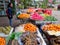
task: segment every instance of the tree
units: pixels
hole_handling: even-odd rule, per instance
[[[56,2],[56,0],[53,0],[53,4],[57,3]]]
[[[43,0],[43,2],[41,8],[47,8],[48,0]]]
[[[24,5],[24,8],[27,8],[27,6],[31,6],[32,4],[32,0],[20,0],[21,5]]]

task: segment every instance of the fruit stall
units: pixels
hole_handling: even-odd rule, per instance
[[[46,37],[47,41],[48,39],[49,44],[52,44],[50,45],[54,44],[53,45],[57,44],[55,45],[60,44],[60,37],[59,39],[60,35],[60,24],[55,24],[58,20],[53,16],[52,15],[52,10],[51,9],[47,9],[37,8],[38,9],[32,8],[28,8],[30,9],[26,9],[25,11],[22,11],[16,15],[16,17],[19,21],[20,20],[21,23],[17,26],[16,27],[6,26],[0,27],[0,42],[3,42],[1,43],[0,44],[3,45],[48,45],[45,40]],[[44,37],[45,35],[45,37],[44,39]],[[39,25],[39,26],[38,27],[38,25]],[[40,25],[41,25],[41,26],[40,27]],[[43,36],[43,35],[44,35],[44,36]]]
[[[28,8],[30,9],[26,9],[25,12],[22,12],[17,14],[17,18],[22,19],[28,19],[36,21],[41,21],[44,22],[42,21],[47,22],[56,22],[58,20],[53,16],[52,15],[52,10],[51,9],[47,9],[37,8],[38,9],[32,8]]]
[[[15,31],[6,38],[6,41],[10,41],[9,42],[5,44],[8,45],[10,44],[11,45],[16,45],[14,44],[19,45],[47,45],[44,40],[40,32],[39,33],[39,28],[35,25],[31,23],[27,23],[25,24],[21,24],[16,27],[15,26]]]
[[[16,28],[9,26],[0,27],[0,43],[1,41],[0,45],[16,45],[14,44],[19,45],[46,45],[46,44],[40,32],[39,33],[39,28],[35,25],[31,23],[24,23],[26,24],[21,24],[15,27]]]
[[[24,20],[24,19],[28,19],[34,21],[34,23],[32,24],[39,25],[38,27],[40,32],[42,33],[43,31],[43,33],[46,37],[51,45],[52,44],[53,44],[51,40],[55,41],[53,40],[58,39],[60,39],[58,37],[60,36],[60,32],[59,29],[60,31],[59,24],[56,24],[58,20],[52,15],[52,10],[51,9],[47,9],[37,8],[38,9],[32,8],[27,9],[25,12],[20,13],[17,17],[17,18],[22,19]],[[56,40],[56,42],[54,42],[54,43],[58,42],[56,43],[59,44],[59,40]],[[23,16],[20,15],[23,14]],[[28,28],[27,30],[29,30]],[[29,15],[26,15],[27,14]],[[25,21],[26,21],[27,20],[25,20]],[[31,21],[31,23],[32,23],[32,22]],[[40,27],[40,25],[41,25],[41,26]],[[43,36],[43,35],[42,34],[42,36]]]
[[[56,10],[60,10],[60,5],[57,5],[56,5],[58,1],[59,3],[60,4],[60,2],[57,0],[11,0],[11,1],[13,4],[13,13],[16,17],[14,18],[20,21],[16,21],[20,23],[18,25],[13,27],[9,26],[7,26],[5,25],[0,27],[0,45],[60,45],[60,24],[56,24],[58,20],[56,17],[58,15],[53,14],[56,16],[54,17],[52,13],[53,13],[53,9],[55,11]],[[4,6],[4,11],[5,10],[6,10],[5,7],[5,4],[2,5],[3,2],[4,4],[4,1],[5,0],[2,1],[3,0],[0,1],[1,3],[0,5],[3,6]],[[2,13],[3,11],[1,11],[1,10],[0,8],[1,14],[4,14]],[[5,2],[8,3],[10,2],[6,2],[7,0]],[[3,7],[1,7],[2,9],[3,9]],[[16,24],[15,22],[14,26]],[[5,14],[5,11],[4,12]]]
[[[47,24],[45,25],[44,25],[41,27],[47,38],[50,42],[50,43],[58,45],[57,44],[59,45],[60,40],[59,42],[60,38],[59,40],[60,34],[60,24]]]

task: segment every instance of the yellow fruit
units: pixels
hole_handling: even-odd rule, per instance
[[[60,25],[54,24],[48,24],[50,25],[46,25],[41,28],[44,30],[49,30],[60,31]]]
[[[28,24],[25,24],[24,29],[25,31],[36,32],[37,28],[36,26],[30,23],[26,23]]]
[[[23,19],[30,18],[30,14],[25,13],[21,13],[23,14],[18,15],[18,19],[19,18]]]

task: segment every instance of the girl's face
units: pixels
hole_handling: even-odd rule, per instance
[[[10,6],[13,7],[13,6],[12,2]]]

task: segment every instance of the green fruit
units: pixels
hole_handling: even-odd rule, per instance
[[[44,14],[40,14],[44,17],[46,17],[46,15]]]
[[[2,29],[3,31],[7,31],[6,30],[3,26]]]
[[[2,27],[0,27],[0,32],[2,32]]]
[[[9,34],[9,32],[4,30],[3,31],[4,34]]]
[[[8,28],[7,26],[5,27],[7,31],[10,31],[11,29],[10,25]]]
[[[9,31],[4,31],[5,34],[9,34]]]
[[[57,19],[55,17],[51,16],[46,16],[45,19],[47,21],[57,21]]]
[[[13,27],[9,26],[7,26],[11,29]]]
[[[5,30],[7,29],[3,27],[3,28],[2,32],[6,34],[9,34],[9,31]]]

